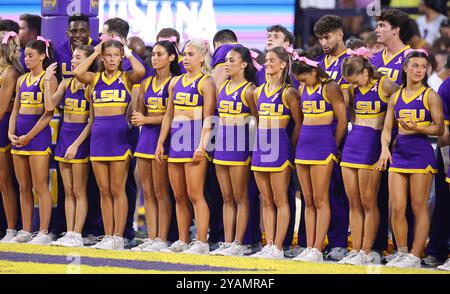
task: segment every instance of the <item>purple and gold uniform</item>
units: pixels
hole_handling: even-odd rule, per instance
[[[449,113],[450,107],[450,78],[447,78],[441,85],[438,91],[438,93],[442,100],[443,109],[444,113],[444,119],[445,127],[449,129],[450,121],[450,117]],[[450,167],[447,173],[446,182],[450,183]]]
[[[170,77],[161,83],[162,84],[156,87],[156,76],[151,76],[146,80],[145,85],[144,103],[147,109],[147,113],[157,113],[163,115],[166,111],[169,94],[168,93],[168,87],[172,77]],[[138,142],[134,156],[142,158],[155,159],[154,155],[161,128],[161,125],[155,124],[146,124],[142,126]],[[167,139],[164,145],[164,153],[163,158],[167,159],[169,145],[169,141]]]
[[[392,163],[389,169],[390,172],[406,173],[437,173],[437,168],[436,161],[433,149],[426,135],[422,134],[399,134],[398,139],[393,148],[392,159]],[[414,121],[417,125],[422,126],[430,125],[432,121],[427,100],[431,88],[424,86],[411,97],[406,97],[404,88],[400,89],[394,97],[395,108],[394,108],[396,120],[402,119],[405,121]],[[400,123],[397,127],[401,128]]]
[[[291,141],[286,128],[268,128],[266,129],[258,127],[256,139],[256,145],[252,154],[251,165],[251,170],[255,171],[270,172],[277,172],[282,171],[288,167],[294,168],[292,163],[293,151],[291,147]],[[280,120],[291,120],[291,113],[286,99],[286,93],[290,85],[283,84],[269,93],[268,84],[266,83],[257,88],[257,109],[261,124],[261,119]]]
[[[75,141],[80,135],[86,127],[87,123],[69,122],[63,120],[59,133],[55,151],[55,160],[60,162],[73,163],[86,163],[89,159],[89,139],[87,139],[80,145],[74,158],[70,160],[63,159],[67,151],[67,150]],[[74,78],[71,78],[68,82],[65,95],[61,102],[60,108],[62,108],[65,114],[73,113],[71,114],[89,115],[90,102],[89,95],[89,88],[82,84],[75,88]]]
[[[367,126],[353,125],[352,129],[347,138],[343,150],[342,155],[341,166],[353,168],[375,169],[381,153],[381,131]],[[353,108],[358,119],[368,119],[372,118],[383,117],[387,110],[388,98],[383,96],[382,92],[384,80],[388,77],[384,76],[380,80],[372,79],[365,88],[358,87],[354,89],[353,95],[354,99]]]
[[[31,73],[28,73],[22,76],[19,80],[19,95],[20,107],[32,108],[36,108],[44,110],[44,95],[43,93],[44,89],[43,84],[44,80],[43,77],[46,71],[43,71],[35,80],[31,80]],[[51,130],[48,124],[43,130],[38,133],[35,137],[30,140],[29,144],[23,147],[19,147],[13,146],[11,153],[19,155],[44,155],[51,154]],[[16,135],[19,136],[26,135],[36,124],[42,115],[22,114],[19,113],[17,117],[16,128]]]
[[[173,120],[172,123],[170,133],[170,144],[168,162],[177,163],[181,163],[192,162],[194,153],[200,142],[203,125],[203,119],[190,120],[183,119],[179,120]],[[187,74],[175,77],[175,82],[173,94],[174,104],[174,109],[185,110],[197,110],[202,112],[204,104],[204,98],[200,89],[202,84],[208,75],[200,73],[188,82],[187,78]],[[206,151],[206,157],[210,162],[212,158]]]
[[[111,116],[95,116],[91,132],[90,151],[90,161],[118,161],[123,160],[132,155],[132,150],[129,138],[129,129],[125,115],[115,115]],[[119,71],[109,80],[102,71],[97,73],[92,84],[92,89],[91,102],[93,107],[128,106],[131,100],[131,91],[123,72]]]
[[[326,165],[333,160],[337,162],[337,148],[332,128],[332,124],[320,125],[307,125],[303,124],[301,128],[296,148],[295,163],[309,165]],[[326,83],[319,83],[314,89],[303,85],[300,89],[301,99],[300,98],[302,112],[305,118],[312,117],[317,117],[334,116],[333,108],[326,94]]]
[[[58,45],[55,49],[55,58],[61,71],[62,76],[65,78],[69,78],[73,77],[73,74],[71,66],[71,61],[73,57],[73,49],[69,39],[66,39],[65,41]],[[98,45],[98,41],[92,40],[90,37],[87,45],[94,46]]]
[[[1,118],[0,121],[0,152],[6,152],[10,150],[11,149],[11,145],[8,136],[9,125],[9,121],[14,102],[15,97],[15,93],[14,92],[11,98],[10,97],[10,102],[5,112]],[[0,85],[2,85],[2,79],[3,75],[7,68],[11,67],[7,66],[0,69]]]
[[[404,55],[404,51],[405,51],[411,47],[406,46],[398,52],[389,59],[386,58],[386,49],[383,50],[377,53],[373,56],[371,61],[374,66],[381,72],[387,76],[387,77],[398,85],[402,85],[402,80],[401,75],[403,68],[403,63],[405,59]]]
[[[350,57],[347,53],[347,48],[345,51],[340,54],[332,61],[331,60],[333,57],[328,54],[325,54],[321,56],[317,59],[319,61],[319,65],[329,76],[331,78],[337,82],[339,86],[343,89],[348,88],[348,85],[344,79],[342,75],[342,63],[345,58]]]
[[[214,157],[213,163],[223,165],[233,166],[240,165],[246,165],[250,164],[249,135],[249,128],[247,123],[243,124],[234,124],[230,125],[219,123],[218,130],[216,134]],[[233,118],[250,116],[250,109],[246,100],[245,96],[247,88],[253,83],[245,81],[232,90],[229,89],[231,80],[227,80],[222,85],[219,91],[217,103],[217,109],[220,118],[226,119],[228,117]]]

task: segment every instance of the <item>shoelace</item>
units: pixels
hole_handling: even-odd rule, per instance
[[[108,239],[109,241],[110,236],[106,235],[103,235],[98,237],[95,239],[99,242],[95,245],[100,245],[107,241]]]
[[[191,247],[195,247],[193,246],[197,247],[201,244],[198,243],[201,241],[194,240],[189,244],[188,248],[189,246],[189,250]]]

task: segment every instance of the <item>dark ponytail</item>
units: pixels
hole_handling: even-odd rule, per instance
[[[46,70],[48,66],[56,61],[55,56],[55,50],[53,45],[49,40],[48,43],[49,45],[48,50],[48,54],[47,56],[47,51],[46,44],[44,41],[40,40],[33,40],[28,43],[26,47],[36,50],[39,54],[44,54],[46,55],[44,60],[43,61],[43,66],[44,70]]]
[[[253,64],[253,59],[252,59],[250,50],[248,48],[241,46],[231,49],[231,51],[238,53],[241,57],[242,61],[247,63],[247,65],[244,70],[244,76],[247,81],[254,83],[256,82],[256,69],[254,65]]]
[[[45,54],[45,58],[43,61],[43,69],[46,70],[48,66],[55,62],[56,61],[55,54],[55,50],[53,45],[52,42],[48,41],[48,49],[46,46],[46,42],[39,40],[36,39],[29,42],[25,47],[30,48],[35,50],[40,54]],[[57,66],[56,69],[56,73],[55,75],[59,83],[62,79],[62,77],[59,66]],[[48,51],[48,56],[47,54]]]
[[[154,48],[158,45],[164,47],[169,56],[171,55],[175,55],[175,56],[174,60],[170,63],[170,71],[173,76],[176,76],[181,75],[181,72],[178,60],[178,52],[175,44],[169,41],[165,40],[161,41],[159,41],[154,44],[153,48]]]

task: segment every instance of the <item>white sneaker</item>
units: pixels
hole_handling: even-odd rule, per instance
[[[347,264],[347,260],[348,261],[358,255],[358,251],[357,250],[353,250],[346,255],[348,256],[346,256],[337,262],[339,264]]]
[[[99,249],[107,249],[103,247],[105,243],[109,243],[111,242],[113,237],[108,235],[103,235],[105,236],[100,236],[96,239],[101,241],[91,246],[90,247],[90,248]],[[107,246],[111,246],[113,245],[109,245]]]
[[[394,257],[389,258],[391,260],[384,266],[389,267],[394,267],[396,263],[402,260],[403,258],[403,256],[407,255],[407,253],[403,253],[397,252],[390,255],[394,255]],[[385,260],[388,260],[387,256],[386,258],[385,256]]]
[[[72,232],[70,236],[71,237],[66,238],[62,244],[61,242],[61,246],[68,247],[84,247],[84,244],[82,235],[80,233]]]
[[[32,240],[27,243],[27,244],[42,245],[49,245],[52,243],[53,239],[49,236],[48,231],[40,231]]]
[[[392,265],[393,267],[404,268],[420,268],[421,266],[421,259],[412,254],[403,255],[403,258]]]
[[[221,252],[230,247],[232,243],[223,242],[219,242],[219,247],[213,251],[209,253],[211,254],[209,255],[222,255]]]
[[[16,235],[17,235],[17,231],[12,229],[7,229],[6,232],[5,236],[0,240],[0,243],[14,243],[16,242],[11,242]]]
[[[68,240],[69,236],[70,238],[72,233],[73,232],[70,231],[66,232],[62,234],[63,236],[59,238],[55,241],[54,241],[50,244],[53,246],[65,246],[63,245],[62,245],[67,238]]]
[[[177,240],[168,247],[160,250],[160,252],[171,253],[180,253],[186,251],[189,247],[189,245],[184,242],[180,240]]]
[[[300,261],[302,257],[306,255],[312,248],[310,247],[308,247],[306,248],[295,257],[294,256],[293,260]]]
[[[328,260],[339,261],[347,256],[348,252],[348,250],[347,248],[339,247],[333,247],[330,252],[326,254],[326,259]]]
[[[152,239],[150,239],[146,238],[142,243],[137,246],[136,246],[132,248],[131,247],[131,251],[143,251],[144,248],[149,247],[151,246],[154,240]]]
[[[269,254],[268,258],[273,259],[284,259],[284,250],[279,250],[276,246],[272,246],[272,250],[270,252],[270,256]]]
[[[10,243],[26,243],[32,240],[33,238],[33,237],[32,233],[22,230],[20,230],[15,237],[13,237],[10,241]]]
[[[355,255],[351,258],[346,260],[345,264],[352,265],[366,265],[373,264],[374,259],[373,255],[369,254],[366,254],[365,251],[361,250],[360,250],[358,254]]]
[[[183,253],[190,254],[209,254],[209,244],[196,240],[190,244],[188,249],[183,252]]]
[[[448,259],[447,259],[445,263],[437,267],[438,270],[450,271],[450,258]]]
[[[125,246],[124,245],[125,241],[124,238],[116,235],[114,235],[113,238],[113,250],[124,250]]]
[[[142,251],[149,252],[159,252],[163,249],[164,249],[168,248],[168,243],[166,242],[161,240],[160,238],[156,238],[152,243],[151,245],[146,247],[142,249]]]
[[[261,250],[261,251],[255,253],[255,254],[249,256],[251,257],[260,258],[264,258],[267,253],[273,249],[270,247],[274,246],[272,244],[268,244],[264,246]]]
[[[323,253],[316,248],[313,248],[310,250],[304,255],[300,258],[297,260],[308,262],[323,262]]]
[[[227,256],[244,256],[245,250],[246,249],[244,245],[241,245],[239,241],[234,241],[230,246],[222,251],[221,251],[220,255]]]

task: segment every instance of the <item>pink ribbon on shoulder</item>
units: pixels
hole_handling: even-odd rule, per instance
[[[248,50],[250,51],[250,54],[252,59],[252,63],[256,70],[258,71],[262,69],[263,67],[263,66],[259,64],[256,60],[256,59],[259,55],[258,53],[252,50]]]

